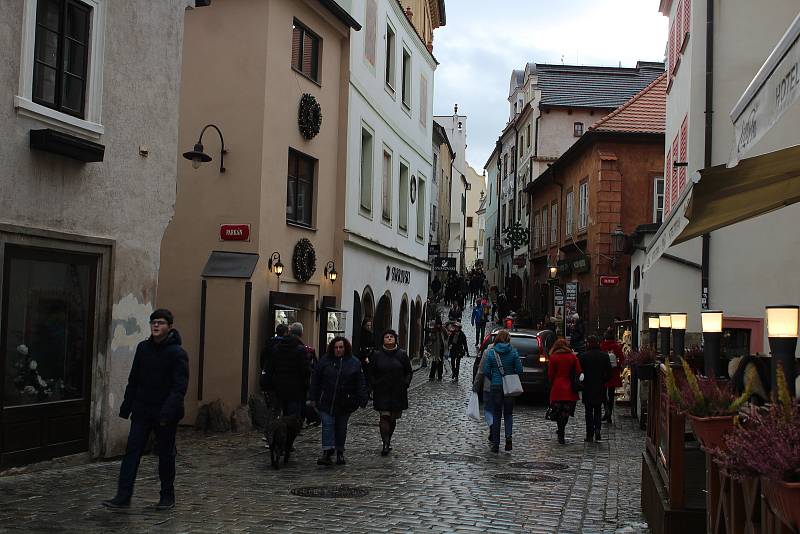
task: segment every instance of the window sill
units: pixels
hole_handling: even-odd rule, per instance
[[[104,126],[100,124],[82,119],[45,107],[30,100],[19,96],[14,96],[14,105],[18,114],[27,117],[37,120],[43,123],[82,137],[92,139],[99,139],[104,133]]]
[[[321,82],[314,79],[304,73],[296,68],[292,66],[291,69],[297,74],[309,81],[320,87],[322,87]]]
[[[384,87],[386,92],[390,95],[393,100],[396,100],[396,93],[393,87],[387,82],[386,82]]]
[[[362,205],[359,209],[359,215],[371,221],[373,219],[371,210],[367,210]]]
[[[292,227],[312,232],[317,232],[317,228],[315,227],[306,225],[302,223],[289,220],[286,220],[286,225]]]
[[[387,219],[384,217],[382,217],[381,220],[382,225],[391,229],[392,227],[393,229],[392,221],[391,219]]]

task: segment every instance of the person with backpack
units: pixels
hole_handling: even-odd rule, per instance
[[[484,377],[488,378],[491,382],[488,400],[485,396],[484,401],[491,403],[491,411],[493,415],[493,422],[491,430],[491,437],[492,441],[491,452],[499,452],[501,416],[504,421],[505,435],[505,451],[512,451],[514,397],[505,395],[503,388],[503,376],[513,374],[522,375],[523,369],[520,357],[517,351],[511,344],[510,333],[506,330],[499,330],[495,337],[494,344],[485,351],[482,368]]]
[[[556,422],[558,440],[559,444],[565,444],[565,429],[570,416],[574,416],[576,404],[578,400],[577,388],[582,372],[580,362],[565,339],[560,338],[553,345],[550,352],[550,358],[548,368],[548,378],[551,385],[549,398],[550,404],[547,414],[547,418]]]
[[[478,347],[485,335],[485,330],[487,319],[483,305],[479,300],[474,307],[471,318],[471,323],[475,328],[476,335],[475,346]]]
[[[580,366],[584,376],[582,387],[582,401],[585,406],[586,442],[601,441],[601,408],[606,395],[606,389],[605,385],[611,376],[612,370],[608,353],[601,350],[598,338],[593,335],[586,337],[586,350],[579,355]]]
[[[303,328],[301,323],[293,323],[289,328],[289,334],[277,342],[273,355],[266,361],[266,379],[269,390],[275,392],[276,401],[283,416],[296,416],[302,420],[305,402],[307,397],[308,387],[311,370],[311,365],[307,348],[301,339]]]

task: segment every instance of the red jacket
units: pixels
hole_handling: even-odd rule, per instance
[[[551,354],[548,369],[548,377],[551,385],[550,392],[550,402],[559,401],[577,401],[579,397],[572,389],[572,373],[573,367],[578,375],[582,372],[579,360],[575,354],[571,352],[557,352]]]
[[[608,382],[606,382],[605,387],[610,388],[615,388],[622,387],[622,383],[621,374],[622,370],[625,366],[623,353],[620,345],[614,340],[604,340],[601,342],[600,349],[604,352],[613,352],[617,358],[617,366],[612,368],[612,375]]]

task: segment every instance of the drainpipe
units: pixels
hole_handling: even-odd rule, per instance
[[[707,0],[706,41],[706,48],[705,99],[704,161],[704,168],[712,167],[713,114],[713,70],[714,48],[714,0]],[[710,294],[709,290],[710,280],[710,233],[702,234],[701,305],[702,309],[710,309]]]

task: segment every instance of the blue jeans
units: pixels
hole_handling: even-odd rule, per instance
[[[176,474],[175,462],[176,452],[175,443],[177,424],[169,424],[162,426],[156,419],[133,420],[131,422],[126,451],[121,464],[117,495],[124,498],[128,498],[132,496],[140,460],[151,432],[155,432],[156,442],[156,448],[159,458],[159,464],[158,468],[161,485],[160,495],[167,498],[174,497],[174,482]]]
[[[345,451],[345,444],[347,432],[347,426],[350,414],[342,414],[334,415],[321,411],[319,412],[322,423],[322,450],[331,450],[335,449],[341,452]]]
[[[492,440],[493,444],[499,446],[501,417],[505,422],[505,435],[506,439],[511,438],[513,433],[513,411],[514,401],[513,397],[508,397],[504,396],[502,388],[491,387],[490,396],[491,409],[493,416],[493,422],[491,430]]]

